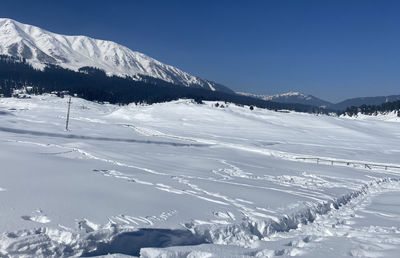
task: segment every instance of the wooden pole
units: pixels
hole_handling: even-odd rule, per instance
[[[68,132],[69,120],[70,113],[71,99],[71,95],[69,98],[68,105],[68,109],[66,121],[66,129]]]

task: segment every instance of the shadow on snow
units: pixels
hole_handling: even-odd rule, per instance
[[[150,247],[161,248],[175,246],[200,245],[206,243],[206,241],[203,237],[197,236],[186,230],[158,229],[148,228],[144,228],[133,232],[127,232],[116,235],[110,242],[99,242],[97,245],[96,250],[82,253],[82,257],[90,257],[117,253],[127,255],[140,256],[140,248]]]
[[[144,140],[140,140],[121,138],[96,137],[79,135],[69,134],[65,134],[45,132],[27,130],[19,129],[4,127],[0,127],[0,131],[13,133],[17,134],[21,134],[37,136],[45,136],[59,138],[74,139],[93,140],[102,141],[119,142],[136,143],[145,144],[149,144],[166,145],[178,147],[205,147],[210,145],[204,144],[192,144],[175,142],[157,141]]]

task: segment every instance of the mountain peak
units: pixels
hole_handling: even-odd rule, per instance
[[[12,25],[13,23],[15,26],[16,22],[17,24],[18,22],[12,19],[8,18],[1,18],[0,16],[0,26]]]
[[[1,18],[0,19],[0,29],[1,35],[0,33],[0,38],[4,38],[6,35],[7,34],[14,33],[18,33],[17,30],[18,30],[17,28],[19,24],[15,21],[11,19]]]

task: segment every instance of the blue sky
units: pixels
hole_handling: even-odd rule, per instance
[[[333,1],[329,0],[223,1],[212,0],[170,1],[166,0],[156,1],[146,0],[82,1],[35,1],[1,0],[0,17],[5,17],[41,27],[54,32],[71,35],[79,34],[114,41],[195,75],[221,83],[235,90],[267,94],[272,94],[290,91],[299,91],[310,94],[332,101],[338,101],[349,97],[400,94],[400,1],[357,0]]]

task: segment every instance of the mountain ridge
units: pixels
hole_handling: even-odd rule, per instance
[[[254,94],[241,92],[237,92],[237,94],[258,98],[260,98],[267,101],[272,101],[282,103],[292,103],[303,104],[312,105],[318,107],[325,107],[325,108],[333,104],[332,103],[318,98],[312,95],[305,94],[298,92],[289,92],[280,94],[270,95]]]
[[[329,108],[329,109],[341,111],[353,106],[358,107],[364,105],[380,105],[388,102],[392,102],[400,100],[400,95],[379,96],[367,97],[362,97],[352,98],[346,99],[340,102],[334,103],[327,101],[323,100],[312,95],[302,93],[298,92],[289,92],[280,94],[270,95],[256,94],[241,92],[237,92],[237,94],[258,98],[268,101],[272,101],[280,103],[293,103],[310,105],[318,107]]]
[[[149,76],[182,86],[203,88],[215,91],[222,91],[234,93],[230,89],[220,84],[191,75],[175,67],[163,63],[142,53],[130,49],[112,41],[96,39],[80,35],[76,36],[63,35],[51,32],[32,25],[24,24],[9,18],[0,18],[0,54],[3,54],[26,59],[32,66],[39,69],[43,69],[46,64],[50,64],[77,71],[82,67],[94,67],[104,70],[108,75],[127,76],[140,81],[140,75]]]
[[[390,102],[394,102],[400,100],[400,95],[390,95],[388,96],[384,96],[364,97],[350,98],[332,105],[331,108],[339,110],[343,110],[349,107],[353,106],[358,107],[364,105],[379,105]]]

